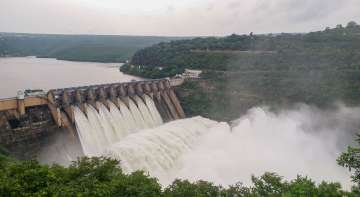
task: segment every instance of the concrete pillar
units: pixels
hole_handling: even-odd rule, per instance
[[[25,115],[25,101],[24,103],[25,98],[25,94],[24,92],[20,90],[19,92],[18,90],[17,97],[17,110],[20,115],[20,116]]]
[[[173,89],[170,89],[167,91],[172,102],[173,103],[180,118],[186,118],[186,116],[177,97]]]
[[[63,124],[62,126],[68,130],[72,135],[71,135],[75,141],[77,138],[77,134],[76,130],[73,125],[72,122],[68,119],[67,115],[63,112],[61,112],[61,121]]]
[[[50,111],[53,118],[53,119],[57,125],[59,127],[63,126],[62,125],[60,113],[60,110],[58,106],[57,105],[54,95],[52,91],[49,91],[47,95],[48,102],[48,106]]]
[[[148,83],[144,83],[143,89],[145,94],[146,94],[152,98],[153,100],[153,92],[151,90],[150,84]]]
[[[98,88],[98,93],[97,91],[98,95],[99,101],[104,104],[107,108],[109,108],[108,105],[107,101],[106,101],[108,97],[107,98],[107,93],[106,93],[104,88],[103,87],[99,87],[101,88]]]
[[[127,94],[124,86],[122,85],[121,85],[117,88],[118,92],[118,95],[122,97],[128,96],[127,95]]]
[[[115,86],[111,86],[111,88],[110,86],[108,90],[109,94],[109,98],[111,102],[118,106],[117,101],[117,96],[118,98],[116,88]]]
[[[87,103],[96,109],[96,103],[95,105],[96,101],[96,97],[93,89],[91,88],[87,89],[86,93],[87,95],[87,100],[86,98]]]
[[[158,84],[158,88],[161,94],[162,99],[165,101],[166,105],[170,112],[173,118],[174,119],[178,119],[180,118],[176,110],[167,93],[165,89],[165,87],[163,83],[161,82],[163,81],[159,81]]]
[[[165,122],[173,120],[173,117],[172,117],[170,112],[163,99],[162,100],[161,94],[157,85],[157,82],[153,82],[155,81],[149,83],[150,91],[153,96],[154,97],[152,97],[159,112],[162,118]]]
[[[165,102],[167,107],[169,110],[171,114],[172,118],[176,120],[176,119],[180,119],[180,118],[175,108],[168,95],[166,91],[162,91],[161,94],[162,97]]]
[[[129,100],[127,90],[125,89],[128,89],[124,87],[126,86],[120,85],[118,88],[119,98],[124,102],[127,107],[129,107]]]
[[[85,109],[84,100],[85,102],[83,95],[82,96],[82,91],[79,89],[77,89],[75,93],[75,97],[76,103],[82,112],[86,114]]]
[[[127,95],[130,96],[134,96],[136,94],[135,89],[132,84],[129,84],[127,87]]]
[[[126,97],[132,99],[133,102],[134,100],[134,102],[137,106],[137,103],[134,97],[136,96],[135,88],[133,84],[129,84],[127,87],[127,93],[128,97]],[[126,101],[129,102],[129,100]],[[128,106],[129,108],[129,105]]]
[[[186,117],[184,112],[176,95],[170,84],[170,81],[166,80],[168,81],[164,81],[165,88],[175,108],[180,118],[184,118]]]
[[[166,122],[174,120],[174,119],[171,114],[169,110],[166,106],[166,104],[163,99],[159,100],[158,99],[154,97],[154,100],[156,107],[158,110],[164,122]]]
[[[63,93],[62,101],[64,110],[70,119],[71,122],[74,123],[75,123],[75,119],[73,110],[71,106],[71,100],[67,90],[64,90]]]
[[[137,83],[135,87],[136,94],[145,102],[145,98],[144,91],[142,85],[144,84],[140,83]]]

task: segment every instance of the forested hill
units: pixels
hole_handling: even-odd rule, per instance
[[[178,90],[181,102],[188,116],[195,115],[200,115],[214,119],[230,121],[235,119],[252,107],[260,105],[278,106],[291,105],[297,103],[305,103],[322,107],[327,107],[338,101],[351,105],[360,105],[360,26],[352,21],[344,27],[340,25],[333,28],[327,28],[322,31],[300,34],[236,35],[221,37],[198,38],[160,43],[136,52],[130,63],[120,68],[124,72],[145,77],[154,78],[172,76],[183,72],[184,68],[203,69],[202,80],[198,82],[187,82]]]
[[[357,68],[360,64],[360,26],[354,22],[350,22],[345,28],[339,25],[335,28],[328,28],[323,31],[315,32],[304,34],[288,34],[248,35],[232,35],[225,37],[219,37],[198,38],[186,40],[180,40],[160,43],[136,52],[131,61],[132,65],[139,65],[152,68],[153,67],[171,67],[181,72],[181,68],[190,68],[220,70],[270,70],[274,69],[278,70],[311,69],[350,69]]]
[[[35,34],[2,33],[1,33],[0,34],[0,56],[32,56],[56,58],[64,60],[83,61],[112,62],[123,62],[131,58],[132,55],[138,50],[151,45],[161,42],[179,39],[181,38],[174,37],[137,36],[129,36],[81,35],[57,35]]]

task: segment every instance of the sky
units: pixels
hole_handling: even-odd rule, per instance
[[[304,32],[321,30],[328,26],[333,27],[339,24],[345,24],[350,21],[356,21],[360,24],[360,0],[0,0],[0,32],[45,33],[84,34],[145,35],[186,36],[220,36],[234,33],[241,34],[246,34],[250,32],[259,33]]]

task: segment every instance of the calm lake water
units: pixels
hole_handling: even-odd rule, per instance
[[[120,63],[104,63],[82,62],[65,61],[45,58],[25,57],[18,57],[14,58],[0,58],[0,98],[15,97],[18,90],[33,89],[40,89],[47,90],[57,88],[75,87],[78,86],[100,84],[109,83],[124,82],[141,79],[140,78],[124,74],[119,71],[119,66],[123,65]]]

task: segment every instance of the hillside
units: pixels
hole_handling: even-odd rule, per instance
[[[133,56],[131,63],[121,68],[123,72],[150,78],[166,77],[181,73],[186,68],[200,69],[204,71],[202,76],[203,80],[199,82],[189,82],[183,85],[178,91],[183,105],[188,115],[201,115],[215,119],[229,121],[234,119],[251,107],[259,105],[268,105],[275,108],[279,106],[290,106],[299,102],[325,107],[331,106],[334,102],[341,101],[351,105],[360,105],[360,26],[351,21],[346,27],[327,28],[323,31],[302,34],[234,35],[218,38],[213,37],[165,42],[140,50]]]
[[[109,62],[124,62],[129,59],[136,51],[145,47],[161,42],[179,39],[175,37],[162,37],[140,36],[120,36],[86,35],[57,35],[35,34],[0,33],[0,56],[33,56],[55,58],[63,60],[84,61]]]

